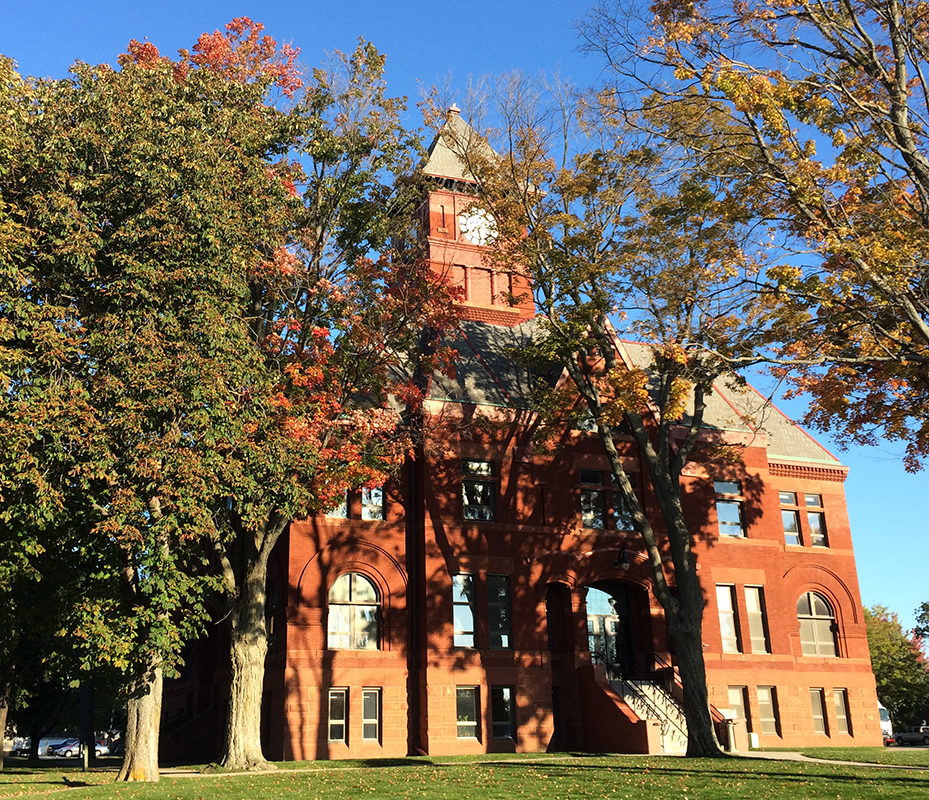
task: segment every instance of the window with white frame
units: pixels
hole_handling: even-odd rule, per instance
[[[781,507],[782,524],[784,532],[785,542],[788,545],[794,545],[798,546],[802,544],[800,521],[800,512],[796,493],[787,491],[779,491],[779,499]]]
[[[462,474],[463,516],[465,520],[494,521],[495,513],[496,482],[493,462],[484,460],[472,460],[466,459],[462,462]]]
[[[806,656],[822,656],[833,657],[837,656],[837,647],[835,631],[835,619],[833,611],[827,599],[816,592],[806,592],[800,598],[797,604],[797,615],[800,625],[801,653]]]
[[[510,649],[511,622],[510,599],[509,577],[505,575],[487,575],[489,643],[490,649]]]
[[[718,480],[713,482],[716,501],[716,508],[719,532],[721,536],[737,538],[745,536],[745,528],[743,510],[744,500],[740,483],[733,481],[724,481]]]
[[[833,688],[833,696],[836,715],[836,727],[838,732],[844,734],[851,734],[851,730],[850,715],[848,699],[848,691],[844,688]]]
[[[821,688],[810,688],[810,694],[811,708],[813,723],[814,733],[828,736],[828,722],[825,709],[824,690]]]
[[[329,591],[328,598],[328,648],[333,649],[372,650],[378,649],[378,631],[379,603],[376,588],[369,579],[359,573],[345,573],[336,579]]]
[[[345,743],[347,739],[348,727],[347,723],[348,717],[348,688],[334,688],[329,690],[328,705],[328,741]]]
[[[334,518],[347,519],[349,514],[348,494],[347,490],[342,493],[341,499],[338,504],[325,513],[327,517]]]
[[[821,494],[804,494],[804,498],[807,510],[807,520],[810,532],[810,544],[814,547],[828,547],[828,542]]]
[[[381,725],[381,690],[377,688],[367,688],[362,690],[362,739],[366,741],[379,741]]]
[[[454,647],[474,648],[475,644],[474,603],[474,583],[473,576],[469,574],[452,575],[453,622],[454,629],[453,638]]]
[[[363,520],[384,520],[384,495],[382,486],[368,488],[364,487],[361,491],[361,515]]]
[[[731,585],[716,585],[716,592],[718,613],[723,652],[736,653],[742,652],[736,603],[735,587]]]
[[[491,698],[492,736],[496,739],[506,738],[511,739],[515,738],[515,714],[514,703],[515,691],[513,687],[507,686],[494,686],[490,688]]]
[[[746,609],[749,626],[751,652],[755,654],[762,654],[771,653],[770,648],[763,587],[755,586],[745,586]]]
[[[768,735],[780,735],[779,722],[779,712],[776,686],[758,686],[756,690],[757,694],[759,710],[759,720],[761,729],[761,733]]]
[[[752,731],[751,719],[748,712],[749,706],[747,698],[747,686],[728,686],[728,702],[729,708],[735,712],[737,719],[745,720],[748,733]]]
[[[457,737],[461,739],[479,739],[478,712],[479,706],[478,687],[458,687],[456,691]]]

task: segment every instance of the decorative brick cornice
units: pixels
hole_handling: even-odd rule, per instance
[[[500,325],[515,326],[522,322],[525,318],[519,308],[501,306],[495,307],[460,305],[459,310],[463,319],[471,320]]]
[[[840,482],[844,482],[848,474],[848,467],[838,465],[834,467],[778,462],[769,462],[769,468],[771,476],[780,477],[825,480]]]

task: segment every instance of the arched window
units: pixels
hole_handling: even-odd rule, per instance
[[[372,650],[378,649],[378,618],[379,604],[376,588],[369,579],[357,573],[347,573],[340,576],[333,584],[328,595],[328,645],[329,649]]]
[[[813,592],[807,592],[800,597],[797,606],[797,614],[800,625],[802,655],[835,657],[837,653],[835,630],[835,617],[831,606],[823,596]]]

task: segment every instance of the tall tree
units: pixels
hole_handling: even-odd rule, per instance
[[[865,607],[864,614],[872,665],[876,680],[878,697],[891,713],[893,719],[900,725],[914,723],[922,719],[929,701],[929,663],[917,637],[904,631],[896,614],[883,606],[875,605],[869,609]]]
[[[263,765],[259,731],[266,633],[263,605],[268,555],[290,520],[334,505],[347,488],[379,481],[400,462],[409,444],[397,413],[387,409],[388,392],[415,400],[415,391],[398,378],[401,359],[412,366],[422,324],[439,331],[452,321],[446,290],[413,253],[389,244],[408,241],[413,184],[396,179],[409,171],[419,150],[398,124],[403,103],[386,96],[382,56],[366,42],[304,85],[294,68],[295,51],[261,35],[261,26],[243,18],[201,39],[176,61],[161,56],[152,44],[132,42],[119,70],[77,64],[72,80],[28,83],[17,97],[27,133],[0,190],[15,223],[32,238],[4,249],[3,364],[9,383],[0,417],[10,437],[5,487],[19,487],[7,515],[33,513],[33,530],[48,530],[48,519],[73,519],[93,568],[94,585],[72,634],[80,638],[87,663],[104,660],[130,672],[138,689],[130,706],[124,779],[157,780],[157,739],[161,678],[203,619],[203,593],[217,585],[228,597],[233,675],[224,764],[244,768]],[[217,567],[216,581],[202,563],[206,552]],[[29,493],[43,501],[30,512]]]
[[[698,162],[678,163],[661,153],[660,142],[628,125],[606,97],[588,96],[575,103],[565,91],[555,103],[544,102],[545,91],[518,76],[497,86],[494,114],[503,122],[480,137],[456,136],[453,125],[443,129],[475,177],[479,199],[493,214],[498,227],[491,260],[496,269],[528,275],[539,316],[539,335],[531,356],[563,364],[583,410],[592,416],[621,493],[644,545],[652,578],[652,590],[665,611],[683,685],[689,756],[720,755],[710,715],[703,652],[702,624],[705,601],[691,547],[694,535],[682,508],[682,472],[691,460],[710,460],[719,455],[700,434],[707,398],[731,362],[752,361],[765,314],[751,287],[763,253],[752,253],[747,214]],[[647,517],[624,467],[624,456],[638,456],[650,480],[660,512],[660,521]],[[625,363],[617,350],[614,325],[623,333],[652,345],[646,363]],[[614,438],[621,427],[634,436],[635,452]],[[499,152],[490,152],[485,141],[496,144]]]
[[[766,276],[782,302],[786,318],[771,336],[780,346],[780,355],[801,367],[791,379],[814,400],[807,420],[822,429],[841,429],[849,440],[871,444],[878,435],[904,442],[906,468],[918,470],[929,451],[929,280],[925,255],[929,238],[929,151],[925,132],[929,116],[929,41],[923,4],[914,0],[845,0],[811,3],[801,0],[752,0],[743,3],[658,1],[644,15],[636,4],[606,0],[590,14],[581,29],[588,45],[604,55],[620,80],[613,89],[647,86],[670,109],[700,104],[725,112],[742,137],[740,172],[747,201],[779,223],[780,239],[796,251],[785,267]],[[690,139],[687,146],[706,153],[719,146],[712,138]]]
[[[249,300],[243,312],[269,381],[265,396],[240,399],[247,423],[236,437],[220,436],[215,445],[227,465],[213,545],[230,605],[232,685],[223,761],[228,767],[251,768],[267,765],[260,748],[260,711],[267,640],[264,609],[269,555],[290,521],[337,506],[349,488],[378,484],[400,465],[410,446],[409,434],[388,399],[418,403],[418,391],[409,378],[412,369],[438,364],[444,352],[427,342],[454,322],[450,292],[420,256],[412,213],[422,194],[410,176],[422,153],[417,139],[404,131],[400,117],[405,101],[387,96],[383,55],[363,40],[352,54],[337,53],[331,67],[313,71],[304,102],[294,109],[305,128],[294,151],[294,193],[301,202],[286,247],[271,251],[248,275]]]
[[[257,248],[285,241],[281,212],[292,202],[289,191],[268,173],[296,136],[290,118],[262,103],[271,81],[237,84],[215,70],[197,69],[189,58],[175,63],[159,57],[150,45],[133,45],[120,70],[76,64],[70,80],[31,82],[18,95],[26,133],[0,191],[9,204],[11,217],[31,237],[27,246],[11,246],[4,252],[4,370],[9,386],[3,397],[5,517],[42,536],[45,548],[71,549],[87,591],[66,634],[78,640],[86,666],[103,662],[125,670],[133,685],[123,779],[156,781],[161,673],[174,668],[181,645],[204,621],[201,597],[211,582],[197,576],[202,540],[213,531],[213,494],[224,464],[210,441],[216,429],[235,424],[229,394],[263,381],[263,365],[240,313],[248,301],[246,270],[263,259]]]
[[[914,634],[922,639],[929,637],[929,602],[924,602],[917,608],[915,613],[916,619],[916,625],[914,629]]]

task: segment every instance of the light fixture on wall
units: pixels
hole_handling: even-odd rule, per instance
[[[614,564],[614,568],[617,568],[624,572],[628,571],[631,565],[631,563],[624,546],[618,554]]]

